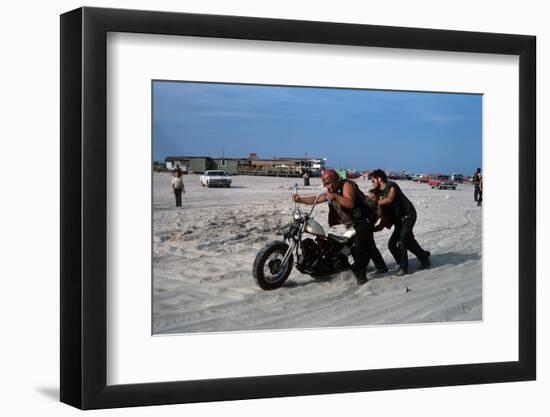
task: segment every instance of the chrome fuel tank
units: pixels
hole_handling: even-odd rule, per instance
[[[308,219],[304,229],[305,231],[306,232],[311,234],[316,235],[326,236],[323,228],[319,223],[312,219]]]

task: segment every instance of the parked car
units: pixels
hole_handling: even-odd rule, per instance
[[[348,170],[347,173],[347,178],[350,179],[355,179],[359,178],[361,174],[359,172],[352,170]]]
[[[388,178],[392,180],[410,180],[412,177],[408,173],[404,172],[392,172],[388,173]]]
[[[456,190],[456,183],[452,181],[451,177],[447,175],[436,175],[433,177],[429,179],[428,184],[433,190],[433,188],[444,189],[451,189]]]
[[[456,183],[463,183],[464,179],[464,176],[461,174],[452,174],[451,177],[452,181],[454,181]]]
[[[413,181],[420,183],[428,183],[430,176],[426,174],[415,174],[412,178]]]
[[[401,175],[396,173],[390,172],[387,175],[388,179],[393,180],[399,180],[401,179]]]
[[[217,170],[206,170],[200,177],[200,181],[202,186],[211,187],[217,186],[230,188],[232,179],[226,172]]]

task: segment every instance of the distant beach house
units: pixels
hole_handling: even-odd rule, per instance
[[[222,170],[232,175],[236,174],[251,175],[280,176],[300,176],[307,171],[313,174],[320,173],[324,168],[326,158],[300,158],[290,157],[267,159],[260,159],[257,154],[251,153],[247,158],[231,158],[219,157],[215,158],[202,156],[170,156],[165,158],[166,169],[173,170],[178,166],[185,173],[202,173],[207,170]]]
[[[259,158],[256,154],[252,154],[247,158],[239,159],[239,173],[249,175],[282,176],[296,177],[301,176],[306,172],[314,175],[319,174],[324,168],[326,158],[307,158],[285,157],[280,157],[269,159]]]
[[[174,170],[178,165],[184,173],[202,173],[207,170],[222,170],[230,174],[238,174],[238,159],[232,158],[215,158],[200,156],[170,156],[165,158],[166,168],[169,170]]]

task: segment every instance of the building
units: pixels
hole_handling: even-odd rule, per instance
[[[174,170],[178,165],[184,173],[202,173],[207,170],[222,170],[232,175],[236,174],[247,175],[276,176],[284,176],[295,177],[302,176],[306,171],[314,175],[319,174],[323,170],[326,159],[322,158],[295,158],[291,157],[285,158],[263,159],[258,158],[257,154],[252,153],[246,158],[230,158],[220,157],[216,158],[201,156],[170,156],[165,158],[166,169]]]
[[[277,158],[278,161],[283,161],[290,166],[293,166],[299,169],[303,173],[307,171],[315,173],[320,172],[324,169],[326,158],[302,158],[289,157],[285,158]]]
[[[215,158],[211,160],[215,165],[215,168],[210,168],[213,169],[222,170],[226,172],[231,175],[238,174],[239,159],[233,158],[221,158]]]
[[[306,171],[314,175],[319,174],[324,168],[326,158],[306,158],[284,157],[269,159],[261,159],[255,153],[248,156],[250,157],[240,159],[238,169],[240,174],[247,175],[283,176],[297,177],[303,175]]]
[[[222,170],[230,174],[238,174],[238,159],[232,158],[214,158],[202,156],[170,156],[165,158],[165,162],[167,170],[174,170],[178,165],[184,173],[202,173],[207,170]]]

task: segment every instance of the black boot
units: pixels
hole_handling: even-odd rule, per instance
[[[381,269],[378,269],[374,272],[371,274],[370,274],[369,278],[376,278],[380,277],[384,275],[388,272],[388,268],[386,267],[385,267]]]
[[[430,267],[431,265],[430,258],[431,252],[427,251],[425,251],[425,255],[421,261],[421,265],[420,269],[426,269]]]
[[[400,269],[396,272],[395,276],[401,277],[402,276],[406,275],[407,273],[407,271],[401,268],[398,268]]]
[[[366,283],[367,282],[366,269],[367,268],[362,267],[358,267],[360,268],[352,268],[352,270],[357,280],[358,285],[362,285]]]

